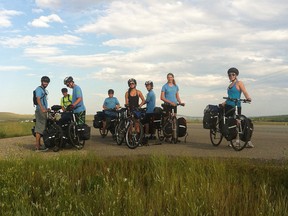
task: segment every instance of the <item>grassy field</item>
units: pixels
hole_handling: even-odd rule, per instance
[[[16,137],[28,135],[31,135],[31,129],[34,124],[35,123],[27,122],[20,122],[10,121],[8,122],[0,122],[0,138]]]
[[[287,163],[257,161],[234,159],[198,159],[179,157],[157,157],[153,156],[147,157],[98,158],[92,155],[84,156],[64,156],[54,159],[44,159],[36,156],[26,159],[0,161],[0,183],[1,187],[0,200],[0,215],[7,215],[142,215],[228,215],[267,215],[286,215],[288,211],[288,168]]]

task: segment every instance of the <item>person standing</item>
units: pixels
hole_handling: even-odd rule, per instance
[[[251,103],[252,100],[247,91],[245,87],[243,82],[239,80],[238,81],[239,71],[237,68],[233,67],[229,69],[228,70],[227,72],[230,83],[227,89],[227,93],[229,98],[240,99],[241,97],[242,91],[247,101],[248,99]],[[230,100],[227,100],[221,104],[225,107],[225,113],[227,113],[229,117],[230,116],[234,115],[235,112],[234,107],[235,109],[235,104],[234,102]],[[241,104],[239,101],[237,105],[238,109],[238,115],[241,115]],[[245,146],[248,148],[253,148],[254,146],[251,141],[248,141],[248,144]]]
[[[61,91],[63,95],[63,97],[61,99],[60,104],[62,108],[63,111],[65,111],[68,106],[72,103],[72,95],[68,94],[68,89],[66,88],[62,88]]]
[[[118,110],[120,106],[120,104],[117,98],[115,97],[114,96],[114,91],[113,89],[109,89],[108,92],[108,96],[104,101],[103,105],[103,109],[105,114],[105,119],[101,122],[103,122],[103,126],[102,129],[103,133],[105,133],[106,127],[106,125],[108,129],[110,122],[112,118],[116,118],[117,117],[117,113],[112,111],[114,110],[112,109]],[[106,124],[107,122],[107,126]]]
[[[145,136],[144,143],[148,143],[148,139],[154,139],[156,138],[155,133],[155,129],[153,126],[154,108],[155,108],[156,100],[155,94],[153,90],[153,82],[150,80],[145,82],[145,85],[148,92],[146,98],[145,102],[146,106],[146,110],[144,122],[145,122],[144,129],[145,127]]]
[[[77,125],[84,124],[85,122],[86,109],[84,104],[82,91],[80,87],[74,83],[73,77],[69,76],[64,79],[64,84],[68,87],[73,89],[72,98],[72,104],[70,105],[73,110],[74,114],[75,114],[76,122]]]
[[[46,127],[47,119],[48,104],[47,97],[48,93],[46,89],[48,86],[50,82],[50,78],[44,75],[41,79],[41,85],[36,88],[35,90],[35,94],[37,102],[35,113],[36,124],[35,125],[35,134],[36,138],[35,151],[47,151],[48,149],[45,145],[41,145],[40,141],[44,131]]]

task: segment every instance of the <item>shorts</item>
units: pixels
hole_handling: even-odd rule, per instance
[[[74,113],[75,115],[76,123],[77,125],[84,124],[85,124],[85,121],[86,111],[83,111],[78,113]]]
[[[230,117],[234,115],[235,113],[235,107],[228,105],[226,105],[225,108],[225,113],[226,117]],[[236,114],[241,115],[241,107],[238,107],[238,113]]]
[[[176,115],[177,113],[177,106],[173,106],[169,104],[165,104],[164,103],[163,108],[166,113],[167,116],[168,113],[172,113],[172,109]]]
[[[47,118],[47,113],[44,113],[40,110],[36,110],[35,113],[36,122],[35,125],[35,132],[41,134],[41,136],[46,128]]]

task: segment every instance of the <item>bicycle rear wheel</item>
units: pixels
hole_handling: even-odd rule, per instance
[[[134,119],[132,120],[131,120],[128,126],[126,134],[126,142],[127,146],[131,149],[135,149],[136,148],[141,144],[143,136],[143,126],[140,121]],[[138,130],[136,129],[139,128]],[[140,126],[137,126],[138,125]]]
[[[76,128],[76,124],[77,123],[73,122],[69,124],[68,129],[68,136],[71,143],[71,144],[79,150],[83,148],[85,144],[85,140],[81,140],[77,132]]]
[[[241,139],[243,135],[244,131],[244,127],[245,123],[247,120],[246,116],[242,115],[240,115],[238,120],[237,120],[238,122],[236,126],[237,131],[237,135],[235,139],[231,140],[230,142],[232,146],[235,151],[239,151],[243,150],[246,146],[248,142],[249,141],[244,141]]]
[[[159,140],[162,141],[163,141],[165,137],[164,136],[162,129],[157,129],[157,135]]]
[[[108,129],[106,128],[104,132],[102,128],[99,128],[99,131],[102,138],[106,137],[108,133]]]

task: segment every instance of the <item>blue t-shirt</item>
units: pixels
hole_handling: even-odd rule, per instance
[[[40,97],[40,99],[42,106],[44,106],[46,110],[48,107],[47,94],[46,90],[42,88],[39,86],[38,86],[35,91],[36,95],[36,97]],[[39,110],[40,108],[40,106],[38,105],[36,105],[36,110]]]
[[[79,113],[85,111],[86,109],[84,105],[84,103],[82,91],[80,87],[76,85],[75,85],[73,89],[72,99],[72,103],[74,103],[78,98],[82,97],[82,100],[75,106],[74,113]]]
[[[169,86],[167,82],[165,85],[164,84],[161,91],[165,93],[165,98],[170,101],[176,104],[177,104],[177,100],[176,95],[179,90],[179,87],[177,85]]]
[[[109,97],[105,99],[103,105],[104,106],[108,108],[108,109],[112,109],[116,108],[116,105],[119,105],[119,102],[117,98],[115,97]]]
[[[155,94],[153,90],[151,90],[147,93],[146,100],[146,113],[153,113],[154,111],[156,100]]]
[[[228,86],[227,93],[229,98],[238,99],[240,99],[241,95],[242,92],[236,88],[236,85],[238,81],[230,88]],[[226,100],[226,105],[231,105],[229,106],[235,107],[235,102],[230,100]],[[242,107],[241,106],[240,100],[237,104],[238,107]]]

